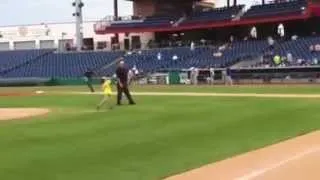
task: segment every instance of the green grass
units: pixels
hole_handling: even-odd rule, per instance
[[[138,106],[122,106],[111,111],[95,112],[94,108],[100,96],[63,95],[65,96],[8,97],[0,97],[0,107],[46,107],[52,109],[52,114],[23,121],[10,121],[0,122],[0,180],[80,180],[96,179],[129,180],[156,180],[232,156],[284,140],[298,135],[320,129],[319,99],[281,99],[198,97],[136,97]],[[236,88],[188,87],[188,90],[180,86],[176,87],[159,88],[141,87],[136,91],[164,91],[209,92],[213,91],[226,92],[253,92],[296,93],[317,93],[320,87],[277,87],[269,88],[257,87],[253,88],[247,87]],[[81,87],[63,87],[68,89],[85,90]],[[23,91],[35,90],[28,88]]]
[[[213,86],[205,85],[201,86],[183,85],[174,85],[170,86],[154,85],[141,85],[137,86],[133,86],[132,90],[138,92],[198,92],[205,92],[228,93],[268,93],[289,94],[287,93],[294,94],[320,94],[320,85],[286,85],[288,86],[280,85],[275,85],[267,86],[269,85],[263,86],[264,85],[242,86],[227,87],[223,86]],[[52,92],[75,91],[88,91],[88,88],[85,86],[55,86],[51,87],[26,87],[14,88],[10,87],[6,88],[0,88],[0,93],[13,92],[33,92],[37,90],[40,90]],[[95,85],[95,89],[99,91],[100,87]]]

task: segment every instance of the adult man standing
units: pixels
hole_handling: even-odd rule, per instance
[[[128,85],[130,86],[134,79],[134,74],[133,70],[129,70],[128,73]]]
[[[190,74],[191,84],[196,85],[198,84],[198,72],[197,68],[192,67],[191,70]]]
[[[281,23],[278,25],[277,33],[281,39],[284,39],[285,33],[284,25]]]
[[[195,43],[192,41],[190,45],[190,50],[193,51],[195,50]]]
[[[257,30],[255,26],[253,26],[250,32],[250,35],[252,39],[257,39]]]
[[[128,100],[130,105],[134,105],[135,103],[132,98],[128,88],[128,68],[125,67],[124,60],[123,58],[119,58],[118,66],[116,70],[117,82],[117,104],[120,105],[121,105],[122,95],[123,92],[126,96]]]
[[[95,91],[92,85],[92,77],[94,76],[94,72],[90,69],[88,69],[84,74],[84,79],[91,92],[95,92]]]
[[[214,84],[214,80],[215,72],[214,68],[211,67],[209,70],[210,72],[210,83],[213,84]]]
[[[232,86],[233,85],[232,74],[230,73],[232,73],[230,68],[228,66],[225,71],[227,72],[225,72],[226,76],[226,85],[231,85]]]

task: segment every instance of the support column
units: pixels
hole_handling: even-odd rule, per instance
[[[118,20],[119,19],[118,10],[118,0],[114,0],[114,20]],[[120,34],[116,33],[115,34],[116,43],[119,43],[119,35]]]
[[[74,18],[75,16],[76,28],[76,47],[77,51],[81,51],[83,46],[83,23],[82,8],[84,5],[81,0],[75,0],[72,4],[75,8],[75,12],[73,14]]]
[[[118,20],[118,0],[114,0],[114,20]]]

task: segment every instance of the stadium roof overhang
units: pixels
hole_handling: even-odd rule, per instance
[[[308,6],[309,10],[304,14],[299,15],[283,16],[269,17],[259,18],[247,19],[232,21],[221,21],[217,22],[217,21],[202,23],[204,22],[182,25],[176,27],[170,26],[147,27],[129,27],[131,28],[125,27],[110,27],[110,26],[103,30],[95,30],[96,34],[101,34],[122,33],[126,33],[130,32],[130,33],[153,32],[164,32],[179,31],[188,30],[203,29],[214,28],[227,27],[243,25],[253,25],[265,23],[273,23],[289,21],[308,19],[313,16],[320,16],[320,5],[316,5],[312,6]]]

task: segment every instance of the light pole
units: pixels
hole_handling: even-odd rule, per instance
[[[76,47],[77,51],[81,51],[83,42],[83,22],[82,9],[84,5],[84,3],[80,0],[75,0],[72,4],[73,7],[75,7],[75,11],[72,15],[75,17],[76,27]]]
[[[114,0],[114,19],[112,20],[117,21],[119,17],[118,16],[118,0]],[[117,40],[115,40],[118,45],[119,42],[119,34],[117,33],[115,33],[115,39]]]
[[[118,20],[118,0],[114,0],[114,20]]]

